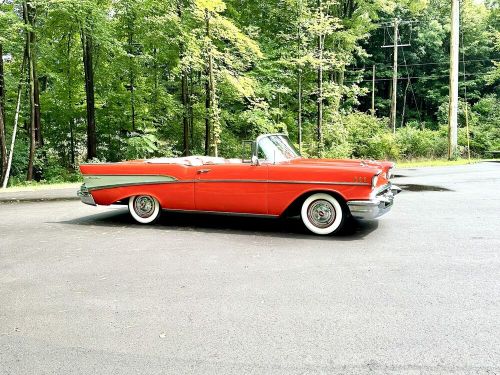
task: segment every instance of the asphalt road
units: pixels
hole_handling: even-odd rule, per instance
[[[500,163],[480,163],[472,166],[401,170],[396,182],[406,189],[397,199],[392,212],[378,221],[356,224],[348,233],[337,237],[316,237],[305,232],[297,220],[287,221],[190,215],[166,214],[158,225],[151,227],[135,225],[123,208],[89,207],[74,201],[0,203],[0,374],[258,374],[461,373],[500,374]]]

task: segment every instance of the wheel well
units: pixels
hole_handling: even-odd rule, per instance
[[[300,216],[300,212],[302,205],[307,198],[313,194],[322,193],[328,194],[336,198],[339,203],[344,211],[348,213],[347,205],[345,200],[343,196],[336,191],[322,190],[316,190],[312,191],[309,191],[301,195],[294,200],[286,209],[281,216],[283,217],[287,217]]]

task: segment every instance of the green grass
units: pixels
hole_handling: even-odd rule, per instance
[[[0,193],[5,192],[19,192],[26,191],[54,189],[78,188],[81,184],[81,182],[68,182],[56,183],[38,182],[26,183],[26,182],[21,185],[13,186],[9,187],[6,189],[0,189]]]
[[[462,165],[473,164],[485,161],[489,161],[485,159],[471,159],[470,161],[467,159],[448,160],[446,159],[428,159],[426,160],[402,160],[396,162],[398,168],[404,168],[427,167],[451,166]]]

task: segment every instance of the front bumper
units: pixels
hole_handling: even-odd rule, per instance
[[[77,195],[83,203],[94,206],[96,206],[96,204],[91,194],[85,185],[84,183],[77,192]]]
[[[365,220],[374,219],[381,216],[390,211],[393,204],[394,196],[401,192],[401,189],[395,185],[387,184],[375,192],[373,199],[366,200],[348,201],[347,204],[353,217],[357,219],[361,219]]]

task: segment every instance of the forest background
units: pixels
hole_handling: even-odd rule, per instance
[[[33,180],[51,182],[78,180],[77,165],[85,161],[104,161],[197,154],[241,157],[241,142],[269,132],[285,132],[306,157],[350,157],[400,160],[445,157],[447,152],[450,28],[450,1],[442,0],[89,0],[0,0],[0,182],[6,173],[9,155],[12,155],[11,185]],[[500,149],[500,4],[498,0],[461,0],[460,7],[459,153],[455,156],[482,158]],[[389,125],[393,67],[393,48],[382,48],[394,44],[394,18],[399,21],[398,77],[395,133]],[[13,133],[17,137],[10,154]]]

